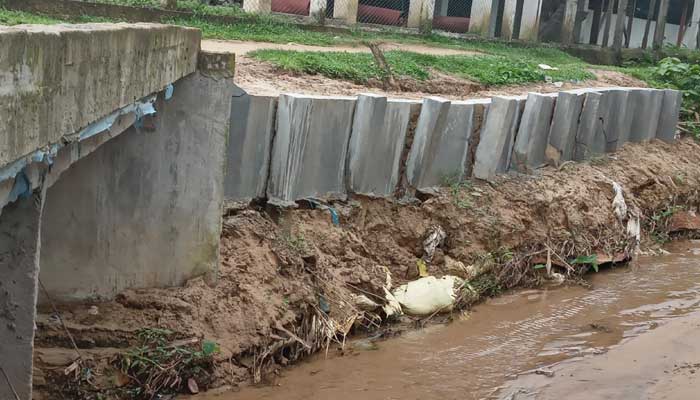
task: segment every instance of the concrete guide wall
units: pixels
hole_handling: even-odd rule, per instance
[[[292,205],[297,200],[308,198],[346,198],[345,177],[345,163],[356,101],[354,98],[342,97],[331,98],[327,97],[284,94],[279,99],[277,114],[276,134],[273,145],[270,175],[267,192],[270,203],[282,205]]]
[[[133,128],[104,144],[87,157],[70,167],[48,191],[44,215],[42,235],[41,276],[53,298],[65,301],[93,298],[109,299],[125,288],[154,287],[180,285],[190,278],[217,270],[225,157],[232,97],[238,89],[230,80],[216,80],[196,73],[177,82],[172,100],[159,99],[156,105],[155,130],[149,131]]]
[[[100,118],[145,96],[161,90],[174,81],[195,71],[201,36],[199,30],[156,24],[86,24],[82,25],[23,25],[15,27],[0,27],[0,122],[0,166],[3,166],[40,148],[59,141],[64,136],[73,134]]]
[[[43,200],[44,196],[39,193],[22,198],[5,208],[0,219],[0,284],[0,367],[8,377],[11,387],[2,376],[0,380],[0,399],[14,399],[13,388],[21,399],[31,399],[32,386],[32,361],[37,292],[38,292],[37,277],[39,271],[40,237]]]
[[[408,132],[411,115],[420,109],[420,103],[412,100],[388,100],[383,96],[363,94],[358,97],[348,152],[348,167],[349,187],[352,192],[373,197],[391,197],[396,190],[400,179],[400,163]]]
[[[265,198],[261,190],[268,158],[270,163],[267,193],[268,201],[275,205],[289,206],[309,197],[324,200],[343,199],[350,193],[389,198],[415,190],[430,191],[450,180],[473,178],[490,180],[511,169],[523,173],[532,173],[546,163],[556,165],[569,160],[580,161],[617,150],[627,142],[644,142],[655,138],[674,141],[682,97],[680,91],[612,87],[607,88],[579,89],[556,93],[455,101],[432,97],[424,99],[422,104],[415,101],[391,99],[376,95],[361,95],[357,98],[292,95],[280,95],[276,116],[272,113],[274,98],[250,96],[250,107],[244,105],[235,115],[249,120],[232,129],[231,143],[244,143],[251,139],[251,164],[230,152],[228,174],[251,174],[245,184],[246,196],[227,193],[227,200],[238,201]],[[270,126],[274,123],[277,128],[270,156],[266,158],[263,150],[269,142]],[[227,176],[227,182],[242,181],[243,177]]]

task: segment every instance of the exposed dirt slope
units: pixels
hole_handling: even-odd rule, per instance
[[[341,220],[338,226],[333,224],[329,210],[300,209],[291,211],[247,209],[225,218],[218,282],[209,286],[204,279],[195,279],[182,288],[125,291],[113,302],[98,305],[99,315],[88,312],[92,304],[60,306],[79,347],[92,348],[96,359],[135,344],[136,331],[145,327],[167,328],[175,332],[173,339],[199,337],[218,342],[222,348],[214,385],[243,383],[264,378],[264,373],[327,346],[327,338],[338,332],[357,332],[375,326],[382,312],[364,312],[354,304],[353,295],[362,294],[378,302],[382,297],[388,269],[394,285],[417,278],[417,260],[423,255],[422,240],[431,227],[440,225],[448,235],[444,244],[438,249],[427,270],[436,276],[446,273],[468,275],[460,264],[477,266],[486,273],[471,281],[480,295],[490,295],[510,286],[534,284],[543,276],[531,266],[545,255],[547,245],[555,257],[569,260],[580,255],[599,254],[599,260],[628,257],[634,247],[631,238],[612,212],[613,191],[611,180],[622,185],[628,207],[641,211],[644,231],[662,237],[673,206],[697,208],[700,183],[700,145],[689,139],[673,145],[656,142],[644,145],[627,145],[620,153],[588,163],[541,169],[537,176],[505,176],[495,182],[462,182],[443,189],[437,196],[407,204],[361,198],[333,205]],[[36,363],[43,372],[36,381],[40,388],[44,378],[51,382],[66,380],[58,366],[69,364],[73,357],[68,339],[51,313],[43,313],[38,322]]]

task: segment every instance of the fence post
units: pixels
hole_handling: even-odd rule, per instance
[[[576,18],[578,13],[578,4],[579,0],[566,0],[565,13],[562,25],[562,34],[561,38],[563,44],[572,44],[576,42],[576,38],[574,36],[576,22]]]
[[[435,11],[435,0],[410,0],[407,23],[407,27],[412,28],[418,28],[422,31],[430,31],[432,28],[432,22]]]
[[[245,12],[257,14],[269,14],[271,11],[271,0],[243,0],[243,9]]]
[[[654,50],[661,50],[663,47],[665,36],[665,31],[669,6],[669,0],[660,0],[660,7],[655,31],[654,38],[653,46]]]
[[[335,2],[334,6],[333,17],[338,19],[342,19],[348,24],[352,25],[357,23],[358,9],[359,4],[358,0],[341,0]]]
[[[498,4],[499,0],[473,0],[472,4],[470,20],[469,32],[477,34],[481,36],[493,38],[495,34]]]

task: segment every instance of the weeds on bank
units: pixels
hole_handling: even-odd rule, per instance
[[[693,135],[696,139],[700,139],[700,64],[690,64],[682,61],[678,58],[673,57],[669,57],[660,61],[658,65],[654,70],[654,75],[658,80],[667,84],[683,92],[682,122],[680,127],[684,132]]]
[[[125,353],[118,355],[114,363],[121,373],[129,378],[129,382],[122,391],[132,399],[152,399],[159,395],[182,392],[186,389],[191,392],[198,391],[198,386],[202,384],[208,385],[213,379],[212,374],[214,366],[214,355],[220,352],[218,344],[208,341],[199,342],[185,341],[181,343],[168,341],[174,333],[168,330],[151,328],[144,328],[138,332],[139,346]]]

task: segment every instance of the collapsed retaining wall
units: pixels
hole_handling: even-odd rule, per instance
[[[357,98],[283,95],[279,98],[242,95],[239,101],[246,106],[238,111],[239,121],[247,121],[241,126],[232,126],[225,193],[228,201],[243,202],[266,197],[275,205],[293,205],[295,201],[312,198],[325,199],[345,198],[349,193],[388,198],[404,193],[427,191],[450,180],[472,178],[490,180],[505,172],[534,173],[542,166],[582,160],[619,150],[625,142],[645,142],[656,138],[668,142],[675,141],[682,94],[675,90],[614,87],[565,91],[558,93],[461,101],[427,98],[422,102],[390,99],[375,95],[361,95]]]

